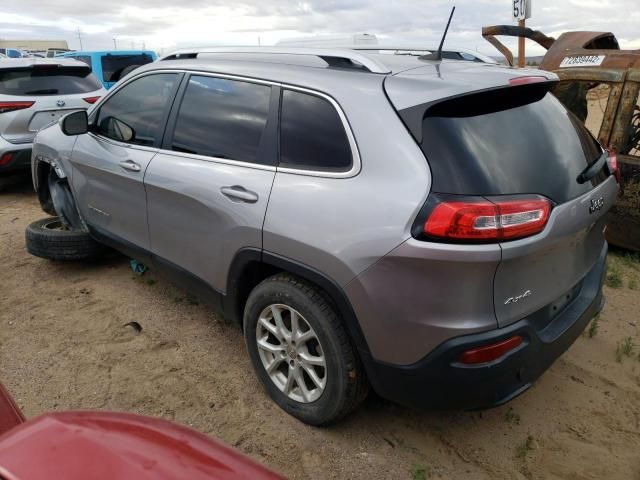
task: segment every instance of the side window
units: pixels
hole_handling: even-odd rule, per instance
[[[282,97],[280,133],[280,166],[288,168],[328,171],[333,172],[348,171],[352,165],[352,154],[348,138],[341,119],[334,106],[327,100],[318,96],[291,90],[284,90]]]
[[[136,80],[126,85],[107,100],[98,113],[95,130],[98,134],[123,142],[147,146],[159,145],[164,127],[164,115],[174,97],[179,74],[151,74]]]
[[[170,148],[175,151],[254,163],[258,162],[259,147],[263,139],[269,111],[271,87],[249,82],[202,76],[192,76],[189,81],[176,120],[176,124]]]

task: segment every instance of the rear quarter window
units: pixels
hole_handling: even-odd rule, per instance
[[[577,181],[578,175],[603,154],[601,147],[580,121],[553,96],[544,89],[526,87],[514,87],[471,95],[440,103],[428,109],[422,120],[422,138],[421,147],[432,171],[434,192],[452,194],[477,195],[542,194],[559,204],[586,193],[608,175],[603,171],[589,182],[582,184]]]
[[[342,121],[335,107],[326,99],[316,95],[285,89],[282,95],[280,132],[280,167],[308,170],[335,172],[343,172],[351,169],[353,160],[349,140]]]
[[[72,67],[51,67],[45,66],[27,69],[0,70],[0,94],[20,96],[63,95],[79,94],[96,91],[102,87],[100,83],[87,67],[80,68]]]

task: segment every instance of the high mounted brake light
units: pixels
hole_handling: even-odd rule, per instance
[[[551,209],[551,202],[545,198],[536,196],[531,198],[512,200],[498,200],[490,201],[482,198],[478,199],[459,201],[444,201],[437,204],[424,223],[423,232],[428,238],[455,241],[482,242],[496,242],[519,239],[540,233],[544,228],[548,220]]]
[[[512,86],[529,85],[527,84],[542,83],[548,81],[547,77],[541,76],[524,76],[522,77],[517,77],[509,79],[509,84]]]
[[[4,113],[24,109],[29,108],[36,102],[30,101],[2,101],[0,104],[0,114]]]

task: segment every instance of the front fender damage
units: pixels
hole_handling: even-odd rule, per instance
[[[68,182],[68,178],[61,166],[54,161],[45,157],[41,157],[37,159],[35,171],[36,181],[36,188],[41,206],[45,212],[59,217],[65,225],[74,230],[81,231],[88,231],[87,227],[80,215]]]
[[[48,181],[48,185],[51,198],[57,216],[69,227],[77,231],[88,231],[86,225],[81,218],[71,191],[66,178],[61,178],[57,176],[55,170],[51,170]]]

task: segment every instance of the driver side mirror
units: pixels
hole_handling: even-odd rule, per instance
[[[87,112],[83,110],[71,113],[67,115],[62,119],[61,126],[63,133],[68,136],[74,136],[84,134],[88,132],[88,119]]]

